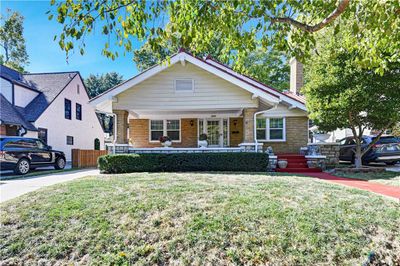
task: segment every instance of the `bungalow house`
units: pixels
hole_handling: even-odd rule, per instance
[[[94,109],[89,103],[89,97],[79,72],[35,73],[23,74],[0,64],[0,135],[7,136],[19,136],[39,138],[54,149],[64,151],[67,161],[71,160],[71,149],[75,148],[86,149],[94,149],[94,143],[98,142],[104,148],[104,134]]]
[[[171,57],[169,64],[158,64],[94,98],[89,102],[99,111],[116,114],[117,144],[128,144],[134,148],[143,148],[160,147],[159,138],[166,135],[172,139],[172,147],[198,147],[199,134],[206,133],[209,147],[237,147],[242,143],[262,143],[266,146],[272,146],[276,153],[297,153],[301,147],[306,146],[308,142],[308,119],[304,98],[297,93],[302,85],[302,65],[295,60],[291,60],[292,75],[291,82],[291,90],[287,92],[280,92],[247,76],[241,75],[224,65],[209,57],[202,59],[182,50]]]

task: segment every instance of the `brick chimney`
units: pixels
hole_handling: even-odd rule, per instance
[[[303,86],[303,64],[296,59],[297,58],[293,58],[289,61],[290,67],[290,92],[296,95],[301,95],[300,90]]]

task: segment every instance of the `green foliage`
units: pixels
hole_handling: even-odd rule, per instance
[[[284,54],[276,50],[267,50],[259,48],[255,51],[251,53],[244,59],[243,66],[239,71],[248,75],[253,78],[257,79],[265,84],[281,91],[289,89],[289,85],[290,67],[288,63]]]
[[[48,19],[55,19],[64,26],[62,33],[56,37],[61,48],[68,53],[75,47],[84,53],[85,46],[84,37],[101,27],[101,34],[112,37],[107,39],[102,54],[114,60],[119,54],[113,47],[123,47],[124,53],[133,51],[132,42],[146,40],[155,53],[164,42],[170,41],[174,47],[184,47],[197,54],[208,50],[209,45],[217,38],[221,44],[220,59],[225,62],[232,61],[241,66],[246,56],[260,45],[265,49],[270,47],[300,58],[308,57],[317,45],[317,39],[315,33],[325,28],[334,30],[335,35],[347,29],[351,31],[352,39],[342,45],[347,49],[357,48],[357,63],[364,68],[374,68],[381,73],[386,69],[389,63],[398,60],[400,37],[400,4],[398,0],[375,1],[365,0],[352,1],[346,0],[313,1],[279,0],[258,2],[250,1],[187,0],[183,1],[147,1],[111,0],[106,2],[99,0],[71,0],[57,1],[51,0],[53,8]],[[383,47],[389,47],[391,51],[385,55],[377,52]],[[346,23],[350,19],[353,24]]]
[[[400,119],[400,62],[388,62],[383,72],[363,69],[358,65],[359,54],[357,50],[336,49],[352,39],[346,33],[334,36],[333,32],[325,31],[322,36],[317,51],[307,63],[306,69],[308,82],[304,88],[304,92],[307,98],[307,105],[310,117],[321,130],[331,131],[337,128],[351,128],[357,144],[356,152],[360,158],[374,143],[370,144],[365,150],[361,151],[361,138],[365,129],[374,129],[381,133],[393,127]],[[388,52],[391,48],[379,50],[381,54]]]
[[[84,80],[85,85],[88,91],[90,98],[92,98],[117,85],[123,82],[123,77],[117,73],[115,72],[111,72],[100,75],[98,74],[95,75],[93,74],[88,75],[90,76]]]
[[[98,158],[98,162],[99,168],[102,172],[111,173],[149,172],[168,172],[201,171],[237,171],[264,172],[267,170],[268,162],[268,154],[262,153],[176,153],[174,154],[139,154],[107,155]]]
[[[7,16],[0,15],[0,19],[2,23],[0,27],[0,45],[2,49],[2,53],[0,56],[0,64],[2,64],[21,72],[24,72],[24,67],[29,64],[27,50],[26,52],[25,40],[23,36],[23,31],[24,29],[23,24],[24,18],[17,12],[12,12],[8,8],[7,12]]]

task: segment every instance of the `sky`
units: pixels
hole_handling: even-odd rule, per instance
[[[8,8],[13,11],[17,11],[25,18],[24,25],[24,35],[26,42],[26,46],[29,57],[30,64],[26,67],[26,71],[33,73],[44,72],[75,71],[79,71],[85,79],[90,74],[99,74],[114,71],[122,75],[124,79],[128,79],[138,73],[135,63],[132,60],[132,54],[122,55],[123,50],[119,50],[120,56],[113,61],[103,56],[101,53],[106,38],[99,33],[86,36],[86,50],[83,56],[77,51],[69,57],[67,63],[65,52],[60,49],[58,42],[53,40],[55,35],[60,33],[62,29],[62,25],[53,20],[49,21],[46,13],[50,8],[50,0],[42,1],[7,1],[1,0],[1,14],[5,15]],[[133,47],[139,48],[142,43],[136,42]]]

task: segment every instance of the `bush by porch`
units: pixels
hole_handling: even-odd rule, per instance
[[[268,154],[264,153],[257,153],[245,152],[235,153],[223,152],[221,153],[185,153],[163,154],[152,153],[148,154],[132,154],[106,155],[98,158],[98,162],[99,168],[102,172],[111,173],[149,172],[166,172],[205,171],[228,171],[265,172],[268,167]]]

